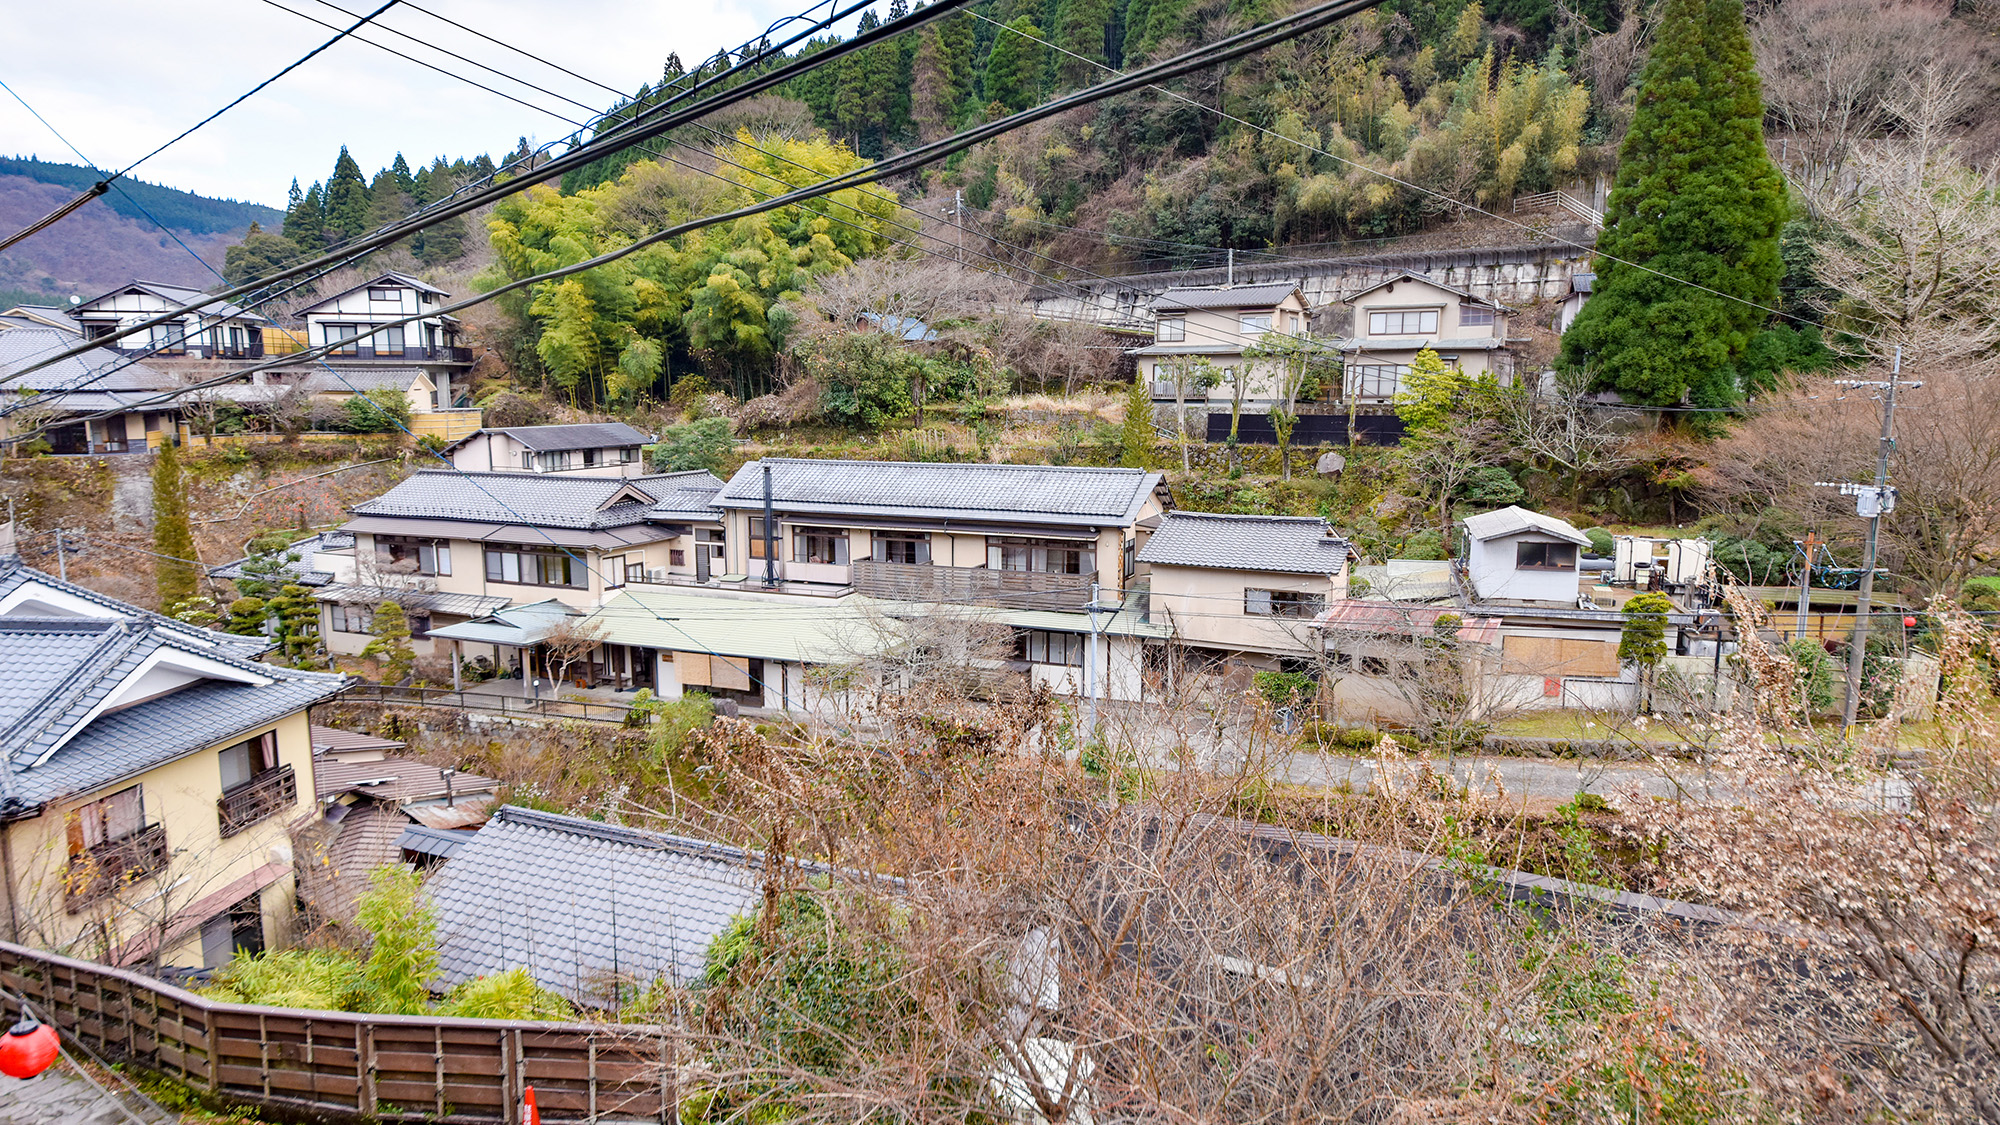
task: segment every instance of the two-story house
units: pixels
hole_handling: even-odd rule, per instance
[[[185,356],[202,359],[257,359],[265,356],[265,332],[273,323],[268,317],[227,302],[214,301],[150,329],[148,335],[122,338],[111,346],[122,353],[146,351],[161,357]],[[168,311],[201,301],[207,294],[195,288],[136,280],[69,309],[86,339],[98,339]]]
[[[333,367],[421,369],[433,386],[436,408],[441,409],[454,405],[453,378],[472,364],[472,351],[464,344],[462,324],[455,318],[435,311],[450,301],[450,293],[410,275],[390,270],[363,283],[327,297],[301,310],[307,347],[316,348],[357,337],[326,355]],[[334,393],[342,385],[331,381],[323,389]],[[414,317],[407,323],[391,323]]]
[[[1347,598],[1351,544],[1319,518],[1176,512],[1165,514],[1138,553],[1138,561],[1150,568],[1150,616],[1171,627],[1176,640],[1219,659],[1234,659],[1255,669],[1280,670],[1293,660],[1312,655],[1319,645],[1312,624],[1330,602]]]
[[[443,450],[456,468],[473,472],[532,472],[598,476],[633,477],[646,475],[643,448],[655,440],[653,436],[622,422],[486,428],[460,439]]]
[[[12,436],[47,426],[43,436],[55,454],[144,452],[160,433],[173,433],[178,417],[177,393],[182,384],[176,376],[103,346],[0,383],[0,402],[17,409],[0,420],[0,435]],[[77,344],[75,333],[25,321],[0,324],[0,373],[12,373]]]
[[[688,522],[693,516],[717,523],[701,504],[722,482],[702,471],[630,478],[513,472],[476,473],[432,469],[415,473],[381,496],[356,505],[342,530],[354,534],[354,580],[327,585],[314,594],[323,605],[321,633],[330,652],[356,654],[371,640],[375,607],[393,601],[409,615],[414,650],[421,656],[432,655],[431,629],[484,616],[508,606],[553,599],[580,612],[594,608],[635,576],[669,582],[674,574],[689,582],[705,571]]]
[[[294,874],[289,832],[312,813],[314,786],[308,708],[341,692],[343,676],[288,670],[253,661],[264,642],[198,629],[74,586],[7,560],[0,564],[0,664],[8,689],[0,697],[0,866],[7,939],[122,965],[221,965],[236,951],[284,944],[292,927]]]
[[[1408,271],[1349,296],[1345,302],[1354,315],[1351,333],[1343,342],[1345,392],[1359,402],[1393,402],[1416,354],[1427,348],[1437,352],[1447,366],[1453,366],[1476,378],[1490,375],[1506,386],[1513,378],[1513,358],[1506,332],[1509,308]]]
[[[1268,408],[1278,394],[1271,361],[1245,358],[1268,332],[1304,337],[1309,331],[1308,305],[1297,284],[1286,282],[1243,286],[1167,288],[1151,304],[1155,319],[1154,343],[1129,351],[1137,360],[1140,377],[1151,383],[1155,401],[1176,401],[1175,384],[1191,378],[1191,361],[1206,361],[1214,386],[1205,393],[1184,385],[1180,398],[1198,402],[1206,398],[1234,399],[1240,382],[1242,400],[1254,413]]]

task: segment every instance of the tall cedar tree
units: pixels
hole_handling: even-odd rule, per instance
[[[191,563],[177,560],[194,560],[195,548],[189,515],[186,483],[175,442],[163,441],[154,463],[152,477],[154,527],[153,544],[156,578],[156,592],[163,610],[195,596],[197,592],[197,569]]]
[[[985,74],[985,98],[988,103],[997,103],[1014,112],[1027,109],[1040,99],[1046,64],[1046,49],[1041,46],[1042,31],[1025,15],[1010,22],[998,32],[988,58]]]
[[[1766,153],[1761,128],[1763,105],[1740,0],[1664,0],[1655,49],[1642,75],[1633,123],[1625,141],[1598,249],[1596,292],[1563,339],[1562,364],[1591,372],[1593,388],[1617,390],[1631,400],[1664,407],[1687,399],[1700,406],[1728,407],[1741,400],[1737,361],[1775,303],[1783,267],[1778,239],[1787,212],[1783,181]]]
[[[369,199],[367,183],[357,163],[344,145],[337,159],[334,171],[327,183],[324,199],[326,237],[333,242],[344,241],[358,236],[367,230]]]
[[[1055,10],[1053,42],[1058,49],[1054,61],[1057,88],[1063,90],[1080,88],[1092,84],[1102,73],[1092,63],[1105,64],[1108,33],[1114,18],[1113,0],[1058,0]]]

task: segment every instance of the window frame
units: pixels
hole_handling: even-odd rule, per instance
[[[1272,331],[1275,320],[1275,313],[1254,313],[1239,315],[1239,331],[1245,335],[1259,335]]]
[[[1357,398],[1392,398],[1401,391],[1401,380],[1410,373],[1410,366],[1402,364],[1374,363],[1362,364],[1349,363],[1346,367],[1346,380],[1350,394]]]
[[[427,537],[386,534],[374,534],[376,566],[379,573],[410,574],[425,577],[452,577],[450,540]],[[417,565],[416,570],[402,570],[390,569],[396,561],[393,557],[384,560],[384,546],[391,548],[406,547],[413,549]]]
[[[282,765],[277,745],[276,730],[271,730],[227,746],[218,752],[218,764],[223,777],[222,791],[225,795],[256,783],[261,777]],[[242,751],[247,772],[245,777],[234,784],[227,783],[228,772],[223,758],[238,751]]]
[[[1573,543],[1554,543],[1539,541],[1524,541],[1516,543],[1515,567],[1516,571],[1530,571],[1552,573],[1575,571],[1578,565],[1578,546]],[[1551,561],[1551,556],[1561,556],[1566,554],[1567,561]],[[1528,561],[1531,555],[1539,555],[1542,561],[1536,562]]]
[[[1465,305],[1459,309],[1459,323],[1461,327],[1493,327],[1497,325],[1498,319],[1497,310],[1481,306]]]
[[[1399,337],[1433,335],[1438,334],[1442,307],[1414,307],[1387,309],[1371,308],[1367,310],[1369,320],[1368,334],[1372,336]],[[1417,317],[1416,327],[1411,328],[1407,320],[1411,317]],[[1389,317],[1396,318],[1396,328],[1389,327]],[[1424,323],[1427,318],[1429,323],[1427,328]]]
[[[1084,635],[1050,630],[1023,629],[1018,632],[1016,644],[1016,658],[1027,663],[1053,667],[1082,667],[1085,662],[1087,639]],[[1059,649],[1056,658],[1051,658],[1051,648]]]
[[[485,580],[490,583],[564,589],[589,590],[591,570],[587,554],[582,561],[562,552],[512,545],[482,544]],[[560,560],[567,581],[547,581],[546,560]],[[529,559],[534,560],[531,579]],[[511,561],[513,577],[507,576]]]
[[[877,531],[871,534],[871,547],[870,556],[873,561],[896,563],[902,565],[930,565],[933,561],[932,544],[929,532],[891,531]],[[889,557],[893,554],[910,557]]]
[[[1159,317],[1156,321],[1156,343],[1184,343],[1186,338],[1186,316]]]
[[[146,821],[143,784],[134,784],[81,805],[73,812],[79,831],[69,842],[72,857],[95,848],[129,839],[144,831],[149,826]],[[114,817],[122,812],[112,804],[128,797],[130,807],[121,814],[133,821],[128,830],[114,833]]]
[[[1247,616],[1292,620],[1309,619],[1324,611],[1326,602],[1326,594],[1315,591],[1291,590],[1246,587],[1244,591],[1243,612]]]
[[[792,546],[792,561],[800,564],[845,566],[851,563],[851,545],[848,529],[816,525],[791,525],[789,529]],[[815,540],[821,541],[832,550],[824,552],[826,557],[815,557],[808,544]]]
[[[367,298],[371,303],[378,302],[397,302],[400,306],[402,299],[402,290],[395,287],[386,287],[373,286],[368,287]]]
[[[1007,536],[987,536],[987,567],[992,570],[1009,572],[1085,576],[1097,574],[1096,543],[1095,539],[1061,539]],[[1050,556],[1056,553],[1076,556],[1075,560],[1065,560],[1065,566],[1074,561],[1075,569],[1049,569]],[[1018,556],[1026,565],[1008,566],[1010,555]]]

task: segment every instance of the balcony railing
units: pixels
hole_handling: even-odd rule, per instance
[[[221,837],[228,838],[267,818],[296,804],[297,786],[293,768],[288,764],[258,774],[249,781],[224,792],[218,800],[218,807]]]
[[[360,359],[402,361],[416,361],[469,364],[473,362],[472,349],[465,347],[435,346],[407,346],[399,351],[392,349],[380,349],[364,344],[345,347],[328,353],[330,359]]]
[[[65,879],[65,903],[67,912],[73,914],[129,882],[165,869],[169,853],[164,825],[155,824],[119,839],[100,843],[70,858]]]
[[[1091,575],[1038,573],[948,566],[857,560],[851,564],[852,588],[863,595],[893,600],[999,606],[1009,608],[1082,612],[1090,597]]]

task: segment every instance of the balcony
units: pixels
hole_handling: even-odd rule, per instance
[[[850,566],[854,591],[872,597],[905,601],[998,606],[1008,608],[1081,612],[1090,598],[1092,575],[1040,573],[864,560],[855,560]]]
[[[339,349],[327,354],[330,359],[356,359],[376,361],[471,364],[473,360],[472,349],[465,347],[439,346],[407,346],[401,350],[380,349],[364,344]]]
[[[164,825],[154,824],[122,838],[98,844],[70,858],[64,881],[66,912],[73,914],[127,884],[164,869],[168,863],[169,853]]]
[[[275,814],[292,807],[297,801],[297,786],[293,768],[287,764],[258,774],[249,781],[224,792],[218,800],[218,808],[221,838],[228,838]]]

